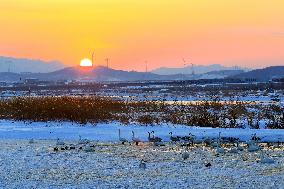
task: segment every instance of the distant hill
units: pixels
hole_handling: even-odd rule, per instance
[[[71,67],[60,70],[46,74],[41,78],[44,79],[54,80],[65,79],[73,79],[80,80],[85,81],[83,80],[106,81],[125,81],[146,80],[160,80],[165,79],[168,77],[166,76],[161,76],[156,74],[150,73],[141,72],[117,70],[108,68],[103,66],[98,66],[93,68],[89,68]],[[171,78],[178,78],[178,76],[174,76]]]
[[[91,81],[126,81],[149,80],[174,80],[183,79],[184,77],[180,75],[166,76],[159,75],[151,73],[140,72],[136,72],[132,71],[131,72],[119,70],[110,69],[102,66],[98,66],[93,68],[69,67],[57,71],[46,73],[18,73],[4,72],[0,73],[0,81],[5,81],[10,82],[23,80],[29,78],[36,78],[40,80],[48,81],[65,80]]]
[[[53,61],[47,62],[41,60],[21,59],[17,58],[7,57],[0,56],[0,72],[10,72],[17,73],[26,72],[41,73],[45,73],[55,71],[63,68],[66,66],[62,63],[57,61]]]
[[[246,73],[245,72],[244,70],[223,70],[219,71],[213,71],[202,74],[199,75],[198,79],[221,79],[232,76],[237,75],[242,73]]]
[[[239,79],[248,80],[264,81],[268,81],[275,78],[283,78],[284,76],[284,66],[273,66],[265,68],[261,69],[258,69],[243,73],[235,75],[236,76],[232,76],[229,78],[235,78]]]
[[[197,74],[203,74],[214,71],[231,70],[242,70],[246,71],[250,70],[248,68],[234,67],[226,67],[219,64],[213,64],[211,65],[197,65],[193,67],[194,73]],[[153,70],[151,72],[156,74],[165,75],[184,74],[191,74],[192,72],[192,67],[190,66],[185,66],[187,67],[179,68],[170,68],[164,67]]]
[[[161,75],[156,74],[147,72],[141,72],[117,70],[112,69],[101,66],[96,67],[92,68],[70,67],[47,73],[18,73],[4,72],[0,73],[0,81],[5,81],[9,82],[22,81],[29,78],[36,78],[40,80],[48,81],[65,80],[90,81],[132,81],[155,80],[182,80],[205,79],[218,79],[223,78],[237,74],[243,72],[242,70],[235,70],[215,71],[204,74],[188,75],[190,74]]]

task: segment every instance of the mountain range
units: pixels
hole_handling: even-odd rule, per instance
[[[15,58],[9,57],[0,56],[0,72],[9,72],[18,73],[25,72],[42,73],[46,73],[58,70],[64,68],[65,66],[64,64],[58,61],[52,61],[48,62],[40,60],[24,59]]]
[[[261,69],[258,69],[243,73],[237,74],[229,77],[232,78],[245,80],[248,79],[252,79],[258,81],[267,81],[276,78],[284,78],[284,66],[272,66]]]
[[[29,78],[36,78],[40,80],[48,81],[65,80],[90,81],[132,81],[155,80],[182,80],[203,79],[207,79],[222,78],[238,74],[244,72],[241,70],[236,70],[228,71],[230,70],[222,71],[217,71],[211,72],[204,74],[198,74],[194,75],[184,74],[164,75],[160,75],[148,72],[125,71],[112,69],[106,67],[100,66],[88,68],[76,67],[69,67],[61,69],[57,71],[46,73],[23,73],[1,72],[0,75],[0,81],[13,82],[18,81],[22,81]]]
[[[254,79],[258,81],[268,81],[274,78],[284,78],[284,66],[278,66],[244,72],[243,70],[230,70],[214,71],[203,74],[196,74],[194,75],[188,74],[160,75],[148,72],[140,72],[130,71],[116,70],[101,66],[98,66],[93,68],[71,67],[65,68],[57,71],[46,73],[18,73],[4,72],[0,73],[0,81],[13,82],[22,81],[29,78],[36,78],[40,80],[47,81],[66,80],[89,81],[132,81],[155,80],[180,80],[213,79],[220,79],[224,78],[239,79],[245,80],[246,79]]]
[[[102,66],[88,67],[69,67],[61,68],[65,66],[59,62],[51,62],[47,63],[42,61],[31,61],[27,59],[22,59],[18,60],[0,57],[0,63],[3,59],[5,64],[10,60],[22,65],[18,68],[18,72],[14,72],[13,70],[9,70],[9,72],[4,69],[4,73],[0,68],[0,81],[13,82],[18,82],[30,78],[34,78],[45,81],[67,80],[88,81],[132,81],[155,80],[186,80],[209,79],[219,79],[228,78],[245,80],[246,79],[253,79],[259,81],[268,81],[274,78],[284,78],[284,66],[275,66],[249,71],[234,68],[230,70],[230,67],[226,67],[219,65],[202,66],[202,69],[198,71],[197,66],[195,69],[196,73],[172,74],[160,74],[149,72],[126,71],[113,69]],[[35,69],[38,72],[45,67],[44,73],[34,73]],[[28,64],[29,66],[23,70],[23,66]],[[44,65],[41,69],[36,69],[37,67],[41,67],[41,65]],[[204,72],[206,70],[214,70],[212,71]]]
[[[229,67],[223,66],[219,64],[212,64],[210,65],[195,65],[194,67],[190,66],[188,66],[180,68],[173,68],[163,67],[156,69],[155,69],[150,72],[161,75],[165,75],[184,74],[192,74],[194,71],[194,74],[204,74],[209,72],[227,70],[241,70],[248,71],[251,69],[234,66],[235,67]]]

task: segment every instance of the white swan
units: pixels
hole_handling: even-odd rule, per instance
[[[276,162],[271,158],[266,155],[265,157],[262,151],[261,152],[261,157],[260,162],[266,164],[272,164]]]
[[[132,141],[136,143],[136,145],[140,144],[138,143],[142,141],[140,139],[135,137],[135,134],[133,130],[132,133]]]
[[[260,148],[254,141],[250,141],[249,143],[248,141],[248,150],[247,148],[248,152],[255,152],[260,150]]]
[[[56,145],[63,146],[61,145],[65,145],[65,143],[61,140],[58,138],[57,137],[57,141]]]
[[[118,132],[119,130],[119,141],[122,142],[123,145],[125,143],[128,142],[128,140],[124,138],[121,137],[121,130],[119,128]]]
[[[221,132],[219,132],[218,142],[218,146],[216,150],[218,154],[224,154],[225,153],[225,149],[221,147]]]
[[[88,144],[90,141],[87,139],[82,139],[81,135],[79,135],[79,139],[78,144]]]

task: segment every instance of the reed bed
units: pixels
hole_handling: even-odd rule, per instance
[[[168,104],[162,101],[158,102],[146,101],[142,102],[138,101],[125,101],[114,98],[96,96],[86,97],[80,97],[63,96],[59,97],[18,97],[0,100],[0,119],[9,119],[29,121],[70,121],[84,124],[89,122],[94,123],[118,121],[125,124],[134,123],[138,123],[142,125],[156,125],[162,123],[180,124],[192,126],[211,127],[219,127],[238,128],[242,127],[259,128],[264,121],[267,128],[274,128],[284,129],[284,112],[282,107],[275,105],[260,105],[244,103],[236,103],[232,104],[228,103],[214,102],[201,102],[197,104],[182,104],[178,103]]]

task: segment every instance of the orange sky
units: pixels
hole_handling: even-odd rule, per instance
[[[183,65],[182,58],[189,59],[196,64],[209,64],[218,63],[226,65],[236,65],[252,67],[262,67],[272,65],[284,65],[284,0],[278,0],[145,0],[0,0],[0,55],[4,56],[21,57],[48,60],[59,60],[68,65],[78,65],[81,59],[91,56],[91,51],[95,49],[95,64],[104,64],[104,59],[109,56],[111,67],[129,70],[145,70],[145,63],[147,59],[149,69],[165,66],[174,67],[179,67]]]

